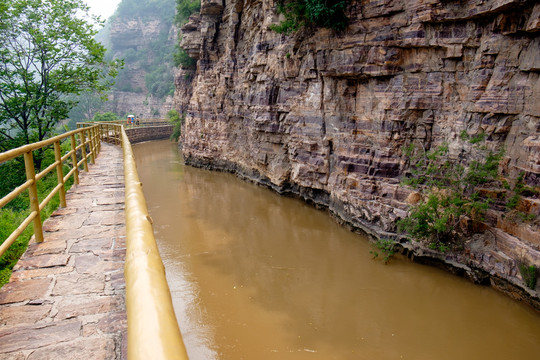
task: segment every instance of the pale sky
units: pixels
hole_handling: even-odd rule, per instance
[[[89,5],[91,9],[91,13],[98,15],[104,20],[105,20],[113,14],[121,0],[84,0]]]

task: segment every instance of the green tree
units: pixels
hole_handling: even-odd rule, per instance
[[[69,114],[70,122],[74,125],[78,122],[88,121],[94,118],[94,117],[103,106],[104,102],[103,98],[98,94],[89,92],[85,92],[77,97],[78,102],[76,106],[72,108]],[[75,126],[70,126],[70,128],[75,128]]]
[[[97,32],[92,21],[102,24],[99,18],[89,16],[89,9],[82,0],[0,0],[0,150],[6,150],[11,147],[42,140],[52,135],[58,121],[67,118],[69,112],[77,103],[72,95],[78,95],[85,91],[103,92],[110,87],[121,63],[117,61],[105,62],[105,48],[93,38]],[[40,169],[41,155],[36,153],[36,167]]]
[[[112,121],[119,120],[119,116],[112,112],[98,113],[100,112],[96,113],[92,120],[95,121],[99,122],[100,121]]]

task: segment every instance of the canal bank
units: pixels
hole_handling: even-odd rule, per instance
[[[499,359],[536,357],[540,350],[536,335],[540,332],[540,318],[531,309],[487,287],[480,287],[432,267],[419,266],[400,256],[386,266],[370,257],[371,248],[365,238],[342,227],[326,214],[296,199],[280,196],[264,188],[241,181],[232,175],[184,166],[175,144],[167,142],[149,142],[134,146],[140,174],[165,266],[177,315],[191,359],[289,359],[374,359],[412,358],[417,359]]]

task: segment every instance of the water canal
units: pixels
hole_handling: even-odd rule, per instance
[[[165,265],[175,308],[191,360],[224,359],[417,359],[472,359],[536,359],[540,353],[540,316],[525,306],[512,300],[490,288],[478,286],[434,268],[415,264],[399,256],[386,266],[371,257],[369,244],[363,237],[340,226],[325,212],[317,210],[299,200],[280,196],[267,189],[240,180],[232,175],[184,166],[175,145],[167,140],[134,145],[139,173],[155,227],[156,236]]]

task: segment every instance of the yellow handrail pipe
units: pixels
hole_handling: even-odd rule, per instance
[[[126,284],[126,301],[128,324],[128,360],[145,360],[149,359],[158,360],[183,360],[188,358],[174,311],[169,288],[166,280],[164,267],[155,241],[151,219],[149,215],[140,180],[138,176],[134,157],[129,140],[122,125],[121,135],[124,158],[126,232],[126,255],[124,273]]]

